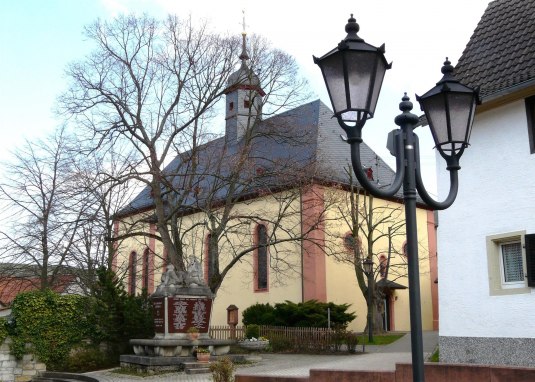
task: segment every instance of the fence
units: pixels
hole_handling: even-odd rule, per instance
[[[327,328],[299,327],[290,327],[260,326],[260,335],[269,339],[271,345],[275,351],[282,351],[286,350],[300,352],[311,352],[335,350],[339,350],[341,344],[343,339],[341,333]]]
[[[342,345],[346,345],[348,350],[355,352],[358,341],[358,336],[354,333],[343,331],[338,331],[326,328],[304,327],[289,327],[267,326],[260,326],[260,336],[268,338],[271,346],[274,351],[311,352],[320,352],[341,351]],[[234,329],[229,326],[224,325],[222,326],[211,326],[209,335],[215,339],[233,339],[240,340],[245,338],[245,326],[238,326]]]
[[[233,339],[241,340],[241,339],[245,338],[245,326],[238,326],[234,329],[227,325],[223,325],[221,326],[211,326],[209,334],[211,338],[220,340]]]

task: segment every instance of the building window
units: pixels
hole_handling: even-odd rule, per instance
[[[530,151],[532,154],[535,153],[535,96],[527,98],[525,102],[526,108],[528,131],[530,147]]]
[[[352,252],[358,247],[362,251],[362,247],[360,238],[355,238],[351,232],[348,232],[344,237],[344,245],[347,250]]]
[[[524,231],[518,231],[504,234],[487,236],[487,257],[489,280],[489,295],[499,295],[525,293],[531,293],[529,286],[535,286],[534,274],[535,269],[530,269],[535,259],[535,235],[526,235]]]
[[[249,109],[250,107],[250,100],[246,99],[244,101],[244,108]]]
[[[265,225],[258,225],[256,231],[256,235],[257,247],[254,265],[255,265],[255,291],[266,291],[268,288],[268,238],[267,229]]]
[[[142,283],[142,288],[146,289],[148,292],[149,284],[149,272],[150,274],[149,265],[149,260],[150,252],[149,248],[146,248],[143,255],[143,269],[142,278],[143,276]]]
[[[500,245],[501,253],[501,265],[503,280],[502,280],[504,284],[518,283],[519,282],[524,283],[524,272],[522,251],[520,242],[515,242],[513,243],[505,243]]]
[[[129,281],[128,285],[129,285],[128,289],[130,294],[134,296],[136,289],[136,280],[137,258],[137,253],[133,250],[130,255],[129,262]]]
[[[234,107],[234,102],[229,102],[229,111],[233,111]]]

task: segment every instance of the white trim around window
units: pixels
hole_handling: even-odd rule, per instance
[[[527,293],[531,293],[530,287],[528,289],[526,278],[526,256],[524,239],[526,231],[518,231],[501,234],[488,236],[486,237],[489,284],[489,295],[501,295]]]

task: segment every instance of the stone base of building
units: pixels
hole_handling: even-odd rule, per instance
[[[535,338],[495,338],[473,337],[461,337],[439,336],[440,363],[461,363],[495,365],[506,365],[530,367],[535,367]]]

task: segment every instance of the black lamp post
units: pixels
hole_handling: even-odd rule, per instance
[[[391,185],[386,188],[379,188],[369,180],[363,168],[360,156],[360,145],[362,141],[362,129],[367,119],[373,118],[376,104],[386,70],[391,68],[384,56],[384,45],[378,48],[364,42],[357,34],[359,27],[352,14],[345,29],[348,34],[337,47],[320,58],[314,57],[314,62],[320,66],[332,104],[335,116],[347,136],[347,141],[350,145],[353,170],[360,184],[374,196],[384,198],[393,197],[402,186],[405,207],[408,265],[413,381],[424,381],[422,330],[417,239],[416,206],[417,190],[424,203],[437,210],[448,208],[456,198],[458,186],[459,159],[467,147],[476,105],[478,101],[478,92],[461,84],[453,77],[453,68],[447,58],[442,69],[443,77],[435,87],[417,99],[426,115],[437,149],[447,163],[447,169],[450,173],[450,190],[446,199],[439,203],[430,197],[423,184],[420,171],[418,137],[413,132],[420,118],[411,112],[413,105],[405,93],[399,106],[402,113],[395,118],[395,122],[400,128],[392,131],[389,135],[388,149],[396,158],[396,176]]]
[[[365,258],[367,259],[363,261],[363,269],[368,279],[368,288],[367,292],[368,296],[368,302],[367,306],[368,310],[367,316],[368,324],[368,342],[371,343],[373,342],[373,318],[372,309],[373,287],[373,260],[369,258]]]

